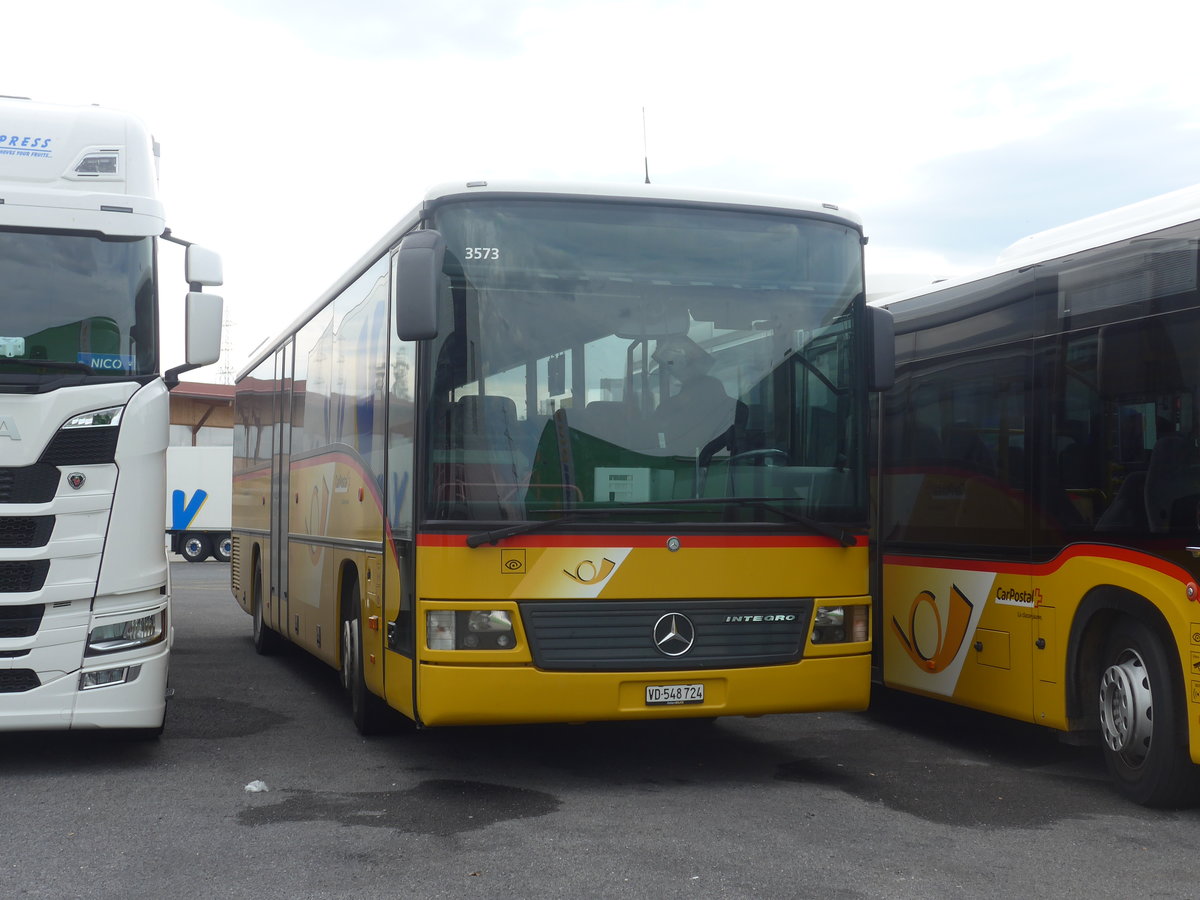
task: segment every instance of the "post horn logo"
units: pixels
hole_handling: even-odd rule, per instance
[[[951,591],[948,617],[944,631],[935,595],[927,590],[920,592],[914,599],[909,612],[907,633],[894,616],[891,624],[894,632],[915,664],[922,669],[931,673],[937,673],[946,669],[958,653],[969,627],[973,605],[957,586],[953,585]],[[930,632],[928,618],[923,628],[918,626],[918,615],[923,612],[932,613],[933,634]]]
[[[564,569],[564,573],[575,582],[585,585],[593,585],[601,583],[611,575],[616,566],[615,562],[604,557],[598,567],[592,560],[584,560],[577,567],[574,573]]]

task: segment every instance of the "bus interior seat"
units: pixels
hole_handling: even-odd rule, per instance
[[[1145,505],[1151,531],[1165,532],[1170,530],[1173,522],[1181,517],[1181,513],[1175,509],[1177,502],[1200,493],[1200,467],[1189,441],[1181,435],[1172,433],[1157,439],[1151,455],[1145,478]],[[1184,522],[1195,528],[1195,518],[1189,524],[1185,513]]]
[[[620,447],[638,449],[645,446],[644,424],[636,409],[623,401],[591,401],[581,410],[568,411],[568,424],[574,429]]]
[[[973,425],[963,422],[957,422],[945,430],[944,439],[944,454],[947,460],[966,464],[969,469],[982,474],[994,476],[996,472],[996,465],[994,457],[980,436],[978,431]]]
[[[1101,531],[1146,530],[1148,524],[1146,516],[1145,487],[1146,472],[1136,471],[1128,474],[1120,486],[1112,502],[1099,517],[1094,530]]]
[[[466,395],[451,405],[448,413],[450,445],[461,447],[462,455],[459,477],[463,489],[472,502],[497,505],[497,518],[519,518],[513,499],[528,480],[530,461],[522,446],[523,426],[517,419],[516,404],[511,398],[500,395]]]

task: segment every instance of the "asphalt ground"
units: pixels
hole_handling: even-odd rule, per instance
[[[335,671],[297,651],[259,658],[250,644],[250,620],[229,595],[227,565],[173,563],[176,636],[167,727],[160,740],[138,744],[95,732],[0,735],[0,818],[7,836],[0,860],[0,897],[78,898],[605,897],[808,897],[831,898],[1194,897],[1200,894],[1190,866],[1190,828],[1200,825],[1200,811],[1150,811],[1131,805],[1110,788],[1098,750],[1065,746],[1044,730],[913,698],[880,697],[870,712],[726,719],[707,722],[407,730],[368,740],[356,734]]]

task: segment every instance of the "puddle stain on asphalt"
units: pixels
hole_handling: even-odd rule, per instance
[[[266,708],[241,701],[214,697],[194,697],[177,695],[168,702],[166,724],[164,730],[164,739],[224,739],[250,736],[289,721],[288,717]]]
[[[561,806],[559,799],[543,792],[482,782],[437,779],[423,782],[412,788],[393,791],[338,794],[296,790],[280,802],[259,804],[242,809],[238,814],[238,822],[248,826],[321,821],[391,829],[407,833],[447,836],[485,828],[498,822],[539,817],[555,812]]]

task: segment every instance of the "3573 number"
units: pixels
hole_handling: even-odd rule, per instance
[[[486,260],[491,261],[500,259],[500,253],[499,248],[493,247],[467,247],[465,250],[465,256],[466,260]]]

